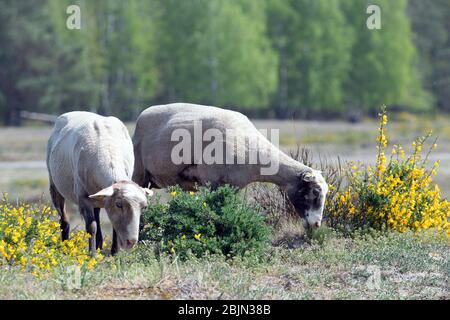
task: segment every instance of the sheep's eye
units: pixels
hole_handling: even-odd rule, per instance
[[[123,207],[121,202],[117,202],[115,203],[118,208],[122,209]]]

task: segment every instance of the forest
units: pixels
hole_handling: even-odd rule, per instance
[[[3,125],[16,126],[21,124],[20,112],[24,110],[56,115],[73,110],[86,110],[119,117],[126,121],[135,119],[142,110],[151,105],[180,101],[225,107],[243,112],[253,117],[274,118],[330,119],[334,118],[353,119],[375,115],[383,103],[392,109],[413,112],[450,112],[450,6],[448,0],[375,0],[165,0],[98,1],[76,0],[1,0],[0,5],[0,115]],[[370,30],[366,25],[368,4],[377,4],[381,10],[381,29]],[[67,7],[74,4],[80,6],[81,28],[72,30],[67,27]]]

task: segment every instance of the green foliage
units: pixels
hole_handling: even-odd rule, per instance
[[[216,254],[223,254],[227,256],[242,256],[248,253],[259,253],[268,241],[269,229],[264,223],[264,219],[255,209],[251,207],[241,198],[236,189],[228,186],[224,186],[212,191],[205,187],[199,188],[197,192],[183,192],[178,186],[170,189],[171,199],[165,204],[161,202],[159,197],[155,197],[150,200],[150,204],[143,216],[143,228],[140,235],[140,239],[153,241],[159,243],[161,251],[177,255],[184,259],[190,254],[199,257],[207,253]]]
[[[171,101],[180,100],[222,106],[236,106],[242,108],[259,108],[268,106],[270,96],[276,86],[276,76],[277,60],[265,35],[265,15],[264,6],[253,1],[237,0],[224,1],[216,0],[191,0],[187,1],[169,0],[158,0],[158,4],[160,15],[158,19],[159,41],[159,54],[158,60],[162,70],[162,80],[164,88],[164,94]]]
[[[418,65],[422,75],[422,81],[424,88],[432,92],[438,107],[446,111],[450,111],[450,63],[449,65],[450,57],[450,8],[448,0],[436,0],[430,1],[410,0],[408,4],[408,11],[411,21],[411,26],[414,33],[414,39],[420,59],[418,61]]]
[[[421,89],[420,78],[415,67],[416,59],[416,50],[412,41],[412,34],[409,21],[406,12],[406,0],[391,1],[387,0],[380,0],[376,2],[366,0],[345,2],[344,11],[348,19],[348,23],[352,26],[355,38],[351,49],[352,67],[347,78],[345,87],[348,101],[352,108],[366,112],[371,111],[375,113],[379,105],[389,105],[404,106],[417,109],[428,107],[425,93]],[[361,15],[370,4],[377,4],[381,9],[381,30],[369,30],[366,26],[366,18],[362,19]]]
[[[95,110],[104,114],[114,114],[120,117],[136,117],[141,110],[141,105],[149,100],[156,92],[157,73],[155,65],[154,32],[153,26],[154,22],[151,15],[152,7],[148,2],[138,1],[125,2],[116,0],[101,2],[87,3],[83,1],[75,2],[80,6],[82,14],[82,30],[70,30],[66,28],[66,21],[65,8],[74,1],[67,1],[49,0],[54,17],[54,24],[57,28],[56,35],[61,45],[62,49],[71,50],[76,59],[72,65],[77,68],[59,82],[67,85],[66,94],[70,100],[63,104],[71,110],[76,109]],[[73,89],[83,88],[87,90],[84,94],[76,94]],[[61,67],[62,78],[66,75],[65,68]],[[73,73],[77,71],[75,77],[83,81],[73,79]],[[79,96],[86,97],[87,101],[80,100]]]
[[[56,114],[76,110],[94,110],[100,105],[100,101],[102,90],[102,78],[103,74],[102,67],[104,61],[96,45],[95,32],[89,32],[92,27],[91,22],[86,16],[82,21],[82,30],[69,30],[66,26],[66,8],[72,4],[79,4],[83,13],[87,7],[84,2],[75,2],[67,0],[48,0],[48,12],[49,12],[54,44],[53,49],[55,56],[55,64],[46,88],[41,97],[42,111]]]
[[[0,2],[0,41],[1,45],[0,54],[0,90],[2,98],[0,102],[0,112],[3,116],[6,125],[20,125],[19,111],[25,105],[34,105],[39,104],[41,90],[45,86],[47,78],[44,69],[48,72],[47,76],[51,76],[49,71],[52,67],[52,60],[55,56],[52,51],[52,35],[49,29],[48,15],[43,5],[33,6],[24,0],[14,1],[7,0]]]
[[[59,114],[72,110],[90,110],[128,120],[135,119],[144,107],[154,104],[182,101],[228,107],[251,114],[284,117],[324,117],[375,114],[378,106],[384,104],[411,110],[428,110],[434,106],[449,111],[450,59],[450,7],[447,0],[432,0],[429,4],[419,0],[379,0],[374,3],[367,0],[151,0],[109,1],[63,0],[41,0],[31,4],[24,0],[5,0],[0,2],[0,96],[0,115],[8,125],[20,125],[20,110]],[[74,4],[81,7],[81,30],[68,30],[66,26],[66,6]],[[378,4],[381,9],[381,30],[369,30],[366,26],[368,4]]]
[[[301,115],[325,113],[334,114],[341,112],[344,106],[343,82],[351,66],[350,47],[352,43],[352,28],[346,21],[341,9],[341,0],[319,0],[315,1],[303,0],[293,0],[283,1],[271,0],[269,9],[269,32],[273,44],[280,56],[279,90],[277,99],[280,101],[281,113],[285,113],[287,109]]]

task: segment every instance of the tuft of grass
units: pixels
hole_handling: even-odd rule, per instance
[[[306,239],[305,238],[306,231],[302,223],[298,218],[294,217],[287,216],[279,219],[273,233],[272,240],[272,244],[277,247],[290,248],[298,248],[305,244]]]
[[[45,188],[48,184],[48,179],[44,178],[39,178],[33,179],[17,179],[12,182],[17,187],[22,189],[26,188],[35,189],[40,189]]]
[[[249,201],[257,202],[262,212],[266,217],[266,222],[274,228],[275,232],[275,243],[291,242],[288,235],[293,233],[285,230],[296,229],[296,236],[290,238],[299,238],[304,235],[305,231],[301,225],[300,219],[285,192],[275,185],[262,183],[257,183],[249,186],[247,190]],[[339,157],[334,161],[319,155],[316,162],[310,149],[297,145],[296,149],[290,152],[290,156],[294,159],[308,166],[321,171],[330,187],[327,197],[327,201],[332,203],[337,201],[338,191],[345,186],[346,180],[345,171],[345,167]],[[283,236],[288,236],[284,241]]]

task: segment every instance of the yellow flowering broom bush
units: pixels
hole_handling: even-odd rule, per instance
[[[90,269],[103,257],[99,254],[94,257],[90,256],[88,252],[88,244],[89,234],[83,231],[72,232],[70,240],[60,241],[60,228],[59,224],[56,220],[57,213],[48,206],[44,206],[25,204],[18,206],[14,206],[7,201],[5,196],[0,203],[0,267],[8,266],[21,268],[22,271],[27,271],[38,277],[42,276],[46,273],[52,272],[57,266],[78,266]]]
[[[377,229],[383,229],[387,228],[401,232],[412,230],[418,232],[425,229],[434,228],[450,236],[450,202],[441,197],[439,186],[431,181],[436,174],[439,162],[429,165],[429,156],[436,144],[432,145],[424,157],[422,151],[424,144],[431,134],[417,138],[413,144],[413,151],[410,157],[405,157],[404,149],[399,145],[394,145],[388,160],[386,156],[388,141],[386,126],[388,121],[385,107],[379,115],[380,120],[379,133],[377,139],[377,158],[375,167],[351,163],[346,171],[346,186],[335,191],[335,195],[327,205],[327,223],[333,227],[343,227],[348,230],[364,227],[371,227]]]

